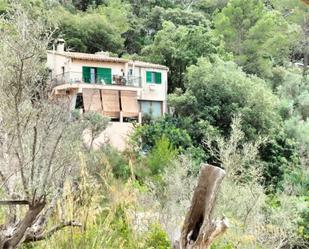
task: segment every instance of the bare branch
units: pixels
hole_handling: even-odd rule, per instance
[[[61,132],[56,141],[53,147],[53,149],[47,166],[46,173],[46,174],[43,180],[42,189],[44,192],[46,185],[47,181],[49,177],[50,172],[56,151],[61,140],[63,135],[63,133],[65,129],[64,127]]]
[[[33,138],[32,153],[32,163],[30,176],[31,178],[31,186],[33,186],[34,173],[35,165],[36,150],[37,144],[37,127],[36,124],[33,128],[34,132]]]
[[[30,204],[29,201],[25,200],[6,200],[4,201],[0,201],[0,205],[28,205]]]
[[[31,234],[31,233],[27,235],[24,241],[24,243],[29,243],[44,240],[49,238],[55,234],[57,232],[66,227],[82,227],[82,224],[78,222],[73,220],[74,221],[69,221],[61,223],[56,226],[55,226],[48,231],[37,235],[35,233]]]

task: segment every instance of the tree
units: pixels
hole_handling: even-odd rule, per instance
[[[128,6],[123,4],[119,1],[111,1],[107,6],[101,6],[96,9],[81,13],[80,12],[73,14],[60,7],[53,10],[54,13],[58,16],[57,21],[59,25],[59,29],[55,36],[62,35],[66,41],[67,47],[73,51],[93,53],[100,51],[108,51],[119,54],[123,52],[124,39],[120,36],[128,30]]]
[[[101,115],[101,114],[94,112],[88,112],[83,115],[83,120],[85,123],[85,124],[88,129],[89,140],[89,144],[85,146],[88,147],[89,151],[90,151],[93,149],[94,145],[94,141],[107,127],[109,123],[110,119]],[[101,145],[100,143],[99,146]]]
[[[145,27],[149,33],[155,34],[162,29],[162,25],[164,21],[168,21],[173,23],[176,27],[181,26],[199,26],[207,28],[209,24],[209,20],[201,12],[189,10],[185,10],[178,8],[172,8],[166,9],[157,6],[152,9],[152,12],[147,15]]]
[[[199,59],[198,63],[188,68],[186,87],[185,92],[174,93],[170,97],[170,105],[175,108],[175,115],[179,117],[186,117],[191,119],[191,123],[194,128],[191,128],[192,132],[190,136],[198,142],[202,140],[202,127],[206,128],[211,126],[219,130],[221,134],[229,135],[231,121],[234,115],[241,114],[244,121],[243,128],[247,138],[254,140],[258,134],[270,135],[280,126],[280,119],[277,110],[278,99],[276,97],[266,85],[264,81],[256,77],[250,76],[245,73],[234,63],[230,61],[226,62],[216,57],[211,61],[204,58]],[[202,120],[204,125],[198,128]]]
[[[255,74],[263,78],[267,78],[272,76],[271,69],[274,65],[285,65],[289,58],[290,52],[299,35],[299,27],[289,25],[278,11],[271,10],[267,10],[261,0],[252,0],[246,1],[236,0],[232,0],[214,19],[216,33],[220,36],[222,35],[225,42],[225,48],[235,55],[235,61],[244,68],[247,73]]]
[[[270,12],[266,12],[248,32],[247,38],[243,44],[244,61],[240,62],[246,72],[258,75],[263,78],[266,78],[272,76],[272,67],[276,65],[287,65],[292,49],[298,38],[300,30],[298,26],[294,25],[294,26],[288,24],[284,19],[279,12],[274,11]]]
[[[208,14],[210,17],[218,11],[220,11],[227,5],[228,1],[229,0],[199,0],[201,1],[197,1],[194,5],[194,8],[198,9]]]
[[[166,8],[160,5],[152,6],[154,7],[145,6],[143,2],[143,6],[140,10],[139,14],[132,13],[129,19],[130,27],[129,31],[124,34],[127,52],[132,53],[140,53],[143,46],[151,45],[157,32],[161,30],[165,21],[172,22],[176,27],[181,26],[195,26],[208,27],[209,21],[203,13],[186,9],[178,8]],[[132,7],[134,10],[134,5]]]
[[[309,5],[306,6],[306,1],[297,1],[293,2],[286,0],[279,1],[277,0],[272,0],[271,2],[273,6],[276,10],[280,11],[286,20],[290,23],[295,25],[296,24],[302,28],[299,30],[300,36],[299,34],[298,39],[295,43],[293,47],[293,55],[292,59],[297,61],[302,60],[304,65],[303,70],[303,74],[305,77],[307,68],[309,61],[309,53],[308,49],[309,39],[308,41],[309,33]]]
[[[232,224],[228,233],[223,234],[221,242],[220,240],[216,244],[218,248],[224,247],[231,248],[237,247],[242,248],[274,248],[295,247],[306,248],[307,243],[299,232],[299,228],[295,221],[306,208],[305,202],[300,198],[297,200],[287,195],[277,193],[277,195],[266,195],[262,185],[263,174],[261,167],[263,163],[260,159],[259,155],[260,147],[269,142],[267,138],[260,137],[254,141],[250,142],[244,142],[244,133],[241,128],[242,121],[239,117],[235,117],[232,122],[230,135],[227,137],[218,136],[206,138],[204,143],[211,152],[221,163],[221,167],[225,169],[226,174],[225,178],[221,185],[221,191],[216,208],[217,212],[226,214]]]
[[[308,124],[309,110],[309,89],[308,78],[302,75],[301,69],[289,68],[291,69],[285,69],[281,67],[277,67],[273,71],[274,76],[272,80],[274,90],[281,100],[281,115],[284,120],[284,128],[286,135],[284,140],[291,139],[295,140],[299,147],[308,148],[309,142]],[[282,134],[281,137],[277,143],[282,144]],[[284,145],[282,149],[291,147],[286,145]],[[287,161],[291,162],[294,160],[289,160]]]
[[[104,0],[72,0],[73,5],[77,8],[76,9],[83,11],[86,11],[89,7],[93,6],[97,6],[104,3]]]
[[[223,36],[225,41],[227,50],[231,51],[235,53],[235,55],[241,55],[242,51],[242,45],[245,39],[250,28],[254,26],[258,20],[262,17],[264,11],[264,7],[262,1],[258,0],[240,1],[242,0],[231,0],[225,8],[223,8],[222,12],[218,13],[214,20],[215,27],[218,34]]]
[[[76,164],[76,154],[80,143],[81,131],[78,125],[69,118],[68,105],[60,106],[55,104],[48,96],[49,87],[46,83],[47,76],[44,64],[47,46],[50,40],[51,34],[46,32],[46,17],[31,18],[26,10],[19,5],[11,4],[6,15],[0,18],[0,51],[1,55],[0,66],[1,71],[0,82],[0,95],[1,99],[0,110],[0,185],[3,190],[1,204],[7,205],[6,222],[0,226],[0,248],[15,248],[24,243],[28,243],[45,239],[51,236],[59,230],[67,226],[81,226],[75,221],[64,221],[49,230],[46,227],[51,214],[62,194],[64,182],[68,179],[71,170]],[[23,205],[27,206],[19,213],[16,205]]]
[[[212,62],[206,59],[200,59],[196,66],[189,67],[185,92],[177,92],[170,95],[169,101],[171,106],[175,108],[174,115],[179,119],[180,127],[188,132],[194,145],[201,144],[206,136],[220,134],[226,137],[231,133],[230,126],[234,116],[241,114],[243,120],[241,129],[245,132],[244,141],[254,141],[260,136],[269,136],[269,142],[260,147],[259,155],[263,161],[263,180],[266,186],[278,187],[279,182],[282,180],[285,170],[294,165],[299,165],[297,147],[293,137],[289,136],[284,132],[282,119],[279,114],[279,100],[273,93],[263,80],[246,74],[233,62],[226,62],[214,57]],[[218,159],[209,155],[209,147],[204,148],[208,162],[216,165],[221,163]]]
[[[156,34],[153,44],[145,47],[142,51],[144,58],[157,63],[161,63],[169,67],[170,71],[169,84],[169,92],[171,92],[177,87],[183,88],[185,72],[188,66],[196,63],[198,58],[202,56],[207,57],[213,54],[224,54],[220,46],[220,40],[215,37],[209,28],[201,26],[194,26],[190,27],[184,26],[180,26],[176,27],[172,22],[163,22],[163,29]]]
[[[260,137],[255,141],[244,142],[245,135],[241,129],[242,120],[238,117],[234,117],[232,122],[230,136],[208,136],[203,143],[220,162],[220,167],[224,169],[226,175],[220,185],[220,190],[214,212],[216,216],[227,216],[230,225],[227,233],[224,233],[214,241],[212,247],[217,248],[243,248],[247,249],[258,248],[280,248],[280,246],[306,248],[305,234],[303,229],[307,229],[306,222],[306,199],[283,194],[271,195],[266,195],[262,185],[262,163],[259,157],[259,148],[267,139]],[[207,187],[211,188],[212,184],[205,184],[205,177],[202,182],[198,181],[196,175],[192,173],[192,161],[182,155],[172,162],[163,174],[160,182],[146,184],[154,190],[143,194],[148,197],[144,204],[151,208],[159,206],[157,210],[160,222],[172,241],[176,241],[181,233],[177,224],[183,224],[183,231],[194,231],[190,233],[183,233],[182,237],[189,248],[195,244],[197,240],[192,239],[198,234],[208,234],[199,226],[200,222],[195,222],[197,217],[191,216],[190,222],[183,222],[183,216],[197,212],[191,212],[192,208],[196,210],[204,204],[203,194],[198,198],[199,202],[192,201],[196,192],[206,190],[200,183],[204,183]],[[196,229],[187,229],[191,223]],[[302,219],[295,218],[304,212]],[[300,226],[294,221],[299,220]],[[153,188],[153,184],[159,185]],[[212,205],[212,201],[206,203]],[[216,222],[221,224],[220,219]],[[304,178],[302,182],[307,182]],[[178,248],[176,243],[174,248]],[[207,239],[207,235],[203,238]]]

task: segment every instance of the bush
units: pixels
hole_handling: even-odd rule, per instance
[[[302,237],[307,241],[307,245],[309,245],[309,209],[307,208],[302,211],[300,215],[301,215],[300,220],[299,218],[298,224],[299,228],[298,231],[301,237]],[[309,202],[309,196],[307,201]]]
[[[162,229],[159,224],[155,224],[151,226],[149,231],[147,235],[146,233],[146,237],[145,248],[150,249],[171,249],[171,243],[168,238],[167,235]]]
[[[169,140],[173,147],[181,150],[192,146],[192,141],[187,131],[178,127],[175,119],[169,116],[156,120],[153,120],[146,124],[142,126],[138,126],[132,138],[139,146],[143,151],[149,151],[162,136],[164,136]]]
[[[109,145],[105,145],[99,150],[91,151],[87,154],[86,159],[87,167],[90,173],[91,174],[99,178],[102,177],[99,175],[103,172],[113,173],[116,178],[120,178],[125,180],[129,178],[131,173],[129,163],[125,155],[121,153]]]
[[[158,141],[156,141],[155,145],[148,155],[147,158],[147,163],[146,163],[150,170],[152,175],[156,175],[162,173],[165,167],[167,167],[175,157],[178,153],[176,149],[174,149],[169,139],[163,135]]]
[[[281,191],[282,190],[286,192],[286,193],[290,195],[303,196],[309,196],[309,168],[298,166],[294,166],[286,169],[284,173],[284,177],[283,181],[281,181],[279,186]]]
[[[104,155],[106,159],[106,162],[108,162],[112,169],[112,171],[115,177],[118,178],[127,179],[129,178],[131,173],[129,163],[123,154],[122,154],[112,147],[111,146],[107,146],[104,150]]]
[[[293,140],[288,138],[284,132],[280,132],[280,133],[268,140],[266,144],[262,145],[260,149],[260,156],[263,161],[263,173],[264,177],[265,185],[274,187],[274,191],[279,187],[279,183],[283,180],[284,172],[290,167],[294,168],[299,165],[299,158],[297,144]]]

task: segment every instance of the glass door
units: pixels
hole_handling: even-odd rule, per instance
[[[96,69],[94,68],[90,68],[90,83],[95,84],[96,82]]]

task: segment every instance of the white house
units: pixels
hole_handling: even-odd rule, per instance
[[[115,57],[110,57],[108,53],[104,52],[100,52],[93,54],[70,52],[64,51],[64,39],[58,39],[56,50],[47,51],[47,66],[50,71],[53,86],[52,95],[54,98],[67,99],[69,104],[69,109],[78,109],[82,112],[93,111],[97,112],[109,117],[113,120],[122,122],[124,121],[137,120],[141,122],[142,116],[147,114],[156,117],[162,116],[167,110],[167,80],[168,68],[163,65],[154,64],[146,62],[129,60]]]

